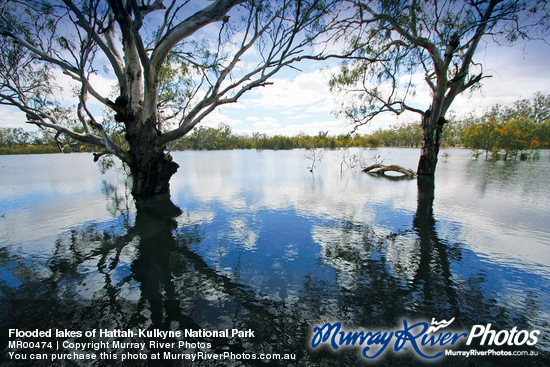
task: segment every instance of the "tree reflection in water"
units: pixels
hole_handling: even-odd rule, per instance
[[[315,237],[323,250],[319,261],[327,263],[334,269],[335,281],[322,280],[313,273],[304,280],[297,300],[273,300],[253,288],[242,285],[235,274],[221,274],[190,248],[202,242],[201,225],[182,225],[180,219],[186,215],[166,196],[135,200],[135,211],[113,190],[106,187],[105,193],[112,198],[112,212],[118,214],[112,222],[91,224],[65,232],[57,239],[55,252],[45,266],[4,249],[0,254],[0,263],[4,281],[0,284],[3,327],[29,330],[64,329],[72,330],[115,329],[205,330],[250,329],[255,330],[256,338],[186,340],[212,343],[212,350],[253,353],[296,353],[298,359],[292,362],[224,361],[224,365],[339,366],[357,365],[359,349],[351,348],[335,353],[307,349],[312,327],[327,321],[339,321],[356,329],[376,330],[393,329],[407,319],[438,320],[456,318],[453,328],[468,330],[475,324],[493,323],[501,328],[530,329],[529,316],[540,312],[539,299],[527,296],[524,313],[514,313],[514,308],[498,302],[487,290],[484,270],[460,279],[455,268],[463,262],[462,244],[449,244],[439,238],[433,212],[434,186],[432,179],[419,178],[417,210],[410,228],[397,233],[385,233],[377,228],[353,220],[335,221],[330,228],[323,228],[325,235]],[[463,359],[445,358],[445,365],[510,365],[525,364],[525,359]],[[387,350],[380,365],[406,365],[423,364],[411,354],[394,354]],[[166,360],[165,365],[220,365],[207,361],[193,364]],[[93,365],[116,365],[119,361],[98,361]],[[161,365],[155,361],[147,361],[143,365]],[[7,345],[7,333],[3,333],[2,342]],[[153,348],[147,353],[164,352]],[[193,350],[173,349],[176,353]],[[134,338],[125,341],[148,341]],[[6,365],[18,365],[12,361]]]

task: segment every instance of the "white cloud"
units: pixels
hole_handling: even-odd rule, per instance
[[[109,97],[115,91],[118,84],[117,80],[112,78],[108,78],[98,74],[94,74],[90,76],[90,81],[94,88],[98,93],[104,97]]]
[[[276,135],[291,136],[295,136],[301,134],[316,136],[320,131],[328,131],[331,136],[350,133],[352,128],[347,121],[339,120],[316,121],[307,123],[298,123],[287,125],[264,120],[264,121],[254,124],[254,129],[235,129],[234,132],[240,134],[246,134],[250,135],[254,132],[264,133],[270,136]]]
[[[312,72],[300,74],[293,79],[289,79],[275,78],[270,81],[274,84],[261,89],[257,89],[254,94],[260,96],[257,98],[252,98],[247,100],[249,104],[266,108],[291,108],[295,109],[301,107],[319,103],[327,104],[331,104],[331,94],[328,85],[328,81],[323,70],[316,70]]]
[[[75,92],[80,87],[80,83],[79,83],[65,74],[60,69],[56,69],[53,71],[55,80],[58,86],[60,86],[61,90],[57,90],[54,96],[58,101],[67,105],[76,105],[78,102],[78,98]],[[98,94],[104,97],[110,97],[117,85],[116,79],[110,78],[97,74],[90,74],[90,83]],[[101,105],[98,101],[93,98],[89,98],[88,104]]]
[[[0,128],[13,128],[22,127],[28,130],[30,125],[25,124],[26,118],[24,113],[14,107],[0,106]]]
[[[277,121],[275,118],[270,117],[266,117],[261,121],[259,121],[253,124],[254,127],[260,129],[273,129],[278,128],[281,126]]]
[[[226,124],[232,127],[238,125],[242,123],[242,120],[232,118],[223,113],[220,109],[216,109],[207,116],[200,122],[199,126],[214,127],[218,127],[220,123]]]
[[[293,115],[288,117],[289,120],[296,120],[308,118],[312,115],[309,114],[300,114],[296,115]]]
[[[514,47],[507,47],[492,45],[480,51],[477,60],[483,64],[484,74],[492,76],[482,80],[482,90],[470,92],[466,92],[456,98],[451,108],[460,116],[470,113],[474,113],[479,116],[489,108],[497,104],[508,105],[522,98],[530,98],[537,92],[550,93],[550,69],[547,62],[550,58],[550,46],[541,42],[530,42],[524,45],[518,45]]]

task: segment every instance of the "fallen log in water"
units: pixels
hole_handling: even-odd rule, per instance
[[[396,172],[401,174],[407,177],[414,178],[418,176],[416,172],[398,165],[387,165],[389,166],[378,164],[374,164],[367,167],[362,167],[362,171],[370,174],[377,175],[382,175],[387,176],[385,172]]]

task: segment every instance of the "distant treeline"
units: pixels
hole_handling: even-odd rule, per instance
[[[490,156],[496,159],[503,159],[514,158],[526,159],[538,157],[538,149],[550,149],[550,95],[538,93],[531,99],[522,99],[507,107],[495,106],[481,117],[467,120],[463,123],[460,136],[461,144],[473,150],[478,154],[484,152],[486,158]]]
[[[452,147],[459,146],[472,149],[476,157],[484,152],[486,158],[505,159],[515,158],[526,159],[538,157],[538,149],[550,149],[550,96],[538,93],[531,99],[522,99],[506,107],[497,105],[480,117],[472,117],[459,121],[451,117],[444,128],[441,140],[442,147]],[[269,149],[324,148],[333,149],[345,147],[421,147],[423,140],[422,130],[419,123],[404,123],[377,130],[370,134],[362,134],[330,136],[324,131],[315,136],[301,135],[291,137],[278,135],[270,136],[265,134],[255,133],[250,136],[233,134],[229,126],[222,124],[217,128],[203,127],[195,128],[192,133],[176,141],[172,146],[173,150],[255,149]]]
[[[65,153],[74,152],[91,152],[95,151],[95,147],[78,142],[64,137],[58,139],[59,142],[56,141],[55,136],[51,132],[43,130],[33,131],[28,131],[21,128],[0,128],[0,154],[4,155],[9,154],[43,154],[65,152]]]
[[[306,148],[304,149],[319,148],[333,149],[347,147],[379,147],[420,146],[422,142],[422,132],[418,124],[404,124],[379,130],[373,134],[363,135],[359,134],[331,136],[324,130],[313,136],[301,134],[292,137],[281,135],[270,136],[266,134],[256,133],[249,135],[243,135],[233,134],[229,126],[222,124],[216,128],[206,127],[196,127],[192,133],[176,141],[172,146],[172,150],[206,150],[229,149],[265,149],[278,150]]]
[[[473,117],[460,121],[451,118],[444,128],[441,142],[443,147],[458,146],[470,148],[476,152],[476,156],[484,151],[486,157],[509,159],[514,158],[526,159],[536,157],[537,150],[550,148],[550,96],[538,93],[531,99],[522,99],[507,107],[495,106],[481,117]],[[370,134],[360,134],[331,136],[326,132],[320,132],[315,136],[301,134],[292,137],[279,135],[271,136],[259,133],[248,135],[235,134],[227,124],[220,124],[217,128],[198,126],[189,134],[171,144],[170,150],[195,150],[270,149],[277,150],[302,148],[306,149],[321,148],[333,149],[347,147],[420,147],[423,141],[420,123],[404,123],[377,130]],[[19,128],[2,128],[0,132],[0,154],[23,154],[60,152],[60,147],[66,152],[93,151],[94,147],[72,142],[67,139],[58,145],[51,133],[44,131],[29,132]]]

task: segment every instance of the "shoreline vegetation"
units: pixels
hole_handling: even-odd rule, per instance
[[[441,139],[441,147],[462,147],[471,149],[475,158],[482,156],[498,160],[518,159],[523,160],[539,158],[539,150],[550,149],[550,95],[538,93],[531,100],[525,99],[517,101],[510,107],[495,106],[481,117],[471,117],[461,121],[451,118],[445,126]],[[244,149],[271,150],[304,149],[333,149],[355,147],[371,148],[386,147],[421,147],[423,139],[420,123],[402,123],[367,134],[360,134],[331,136],[326,132],[321,131],[315,136],[300,134],[295,136],[269,135],[255,132],[250,135],[241,135],[233,133],[229,125],[221,123],[217,128],[197,126],[191,133],[171,143],[169,150],[173,151],[192,150],[221,150]],[[56,141],[52,133],[45,130],[27,131],[22,128],[0,128],[0,154],[32,154],[68,152],[97,152],[95,147],[68,139]]]

